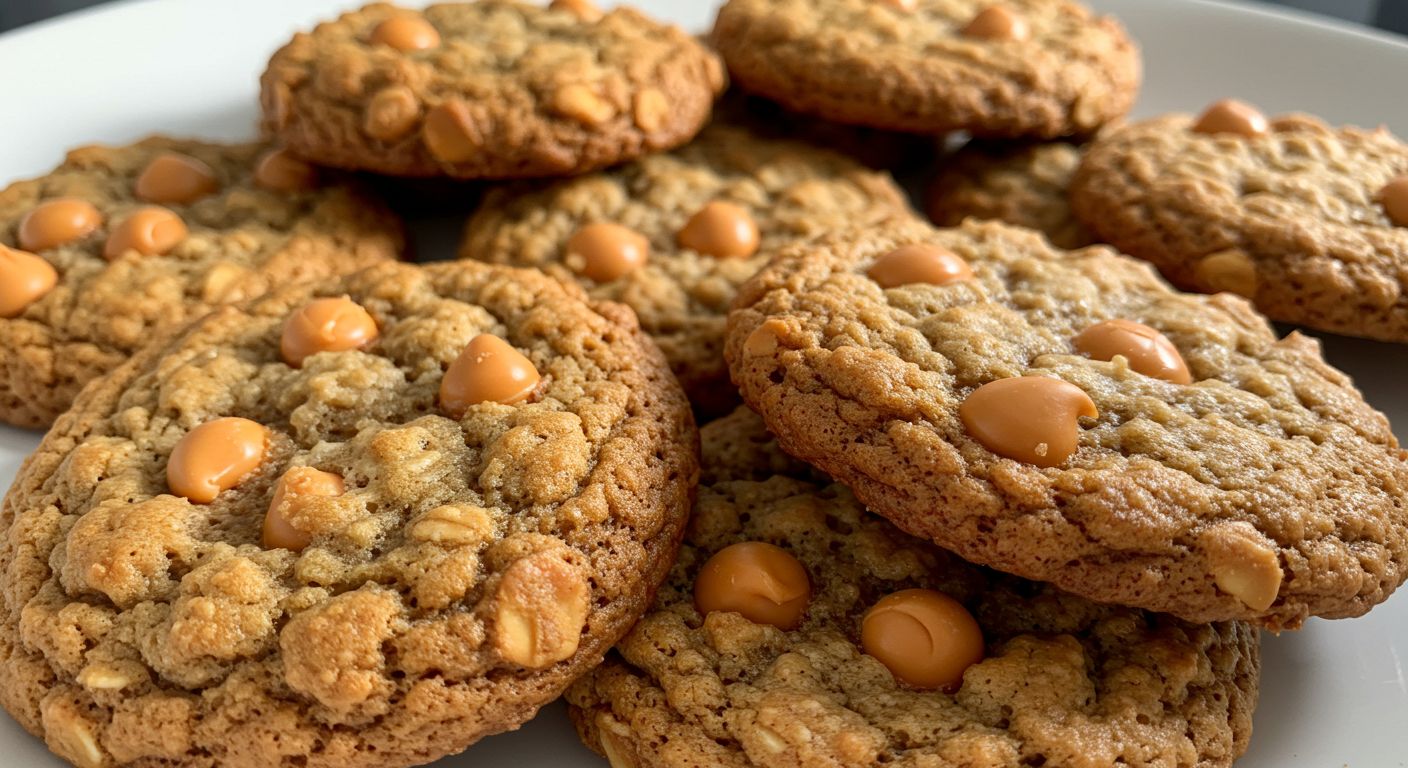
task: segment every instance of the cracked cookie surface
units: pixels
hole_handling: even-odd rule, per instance
[[[882,2],[878,0],[730,0],[719,12],[712,37],[738,86],[777,101],[795,110],[842,122],[930,134],[963,129],[977,136],[1047,138],[1092,132],[1130,110],[1142,72],[1137,49],[1118,23],[1067,0],[1013,0],[1003,4],[1022,19],[1029,35],[1023,39],[986,39],[964,35],[961,29],[992,4],[983,0],[918,0],[914,2]]]
[[[737,401],[721,354],[727,310],[739,286],[763,266],[778,247],[825,232],[839,221],[875,221],[908,209],[903,194],[885,172],[873,172],[840,155],[798,143],[760,139],[742,128],[711,125],[695,142],[671,153],[650,156],[613,170],[540,186],[508,187],[492,191],[467,224],[460,256],[542,269],[561,280],[578,282],[594,298],[622,302],[635,310],[645,331],[660,345],[692,400],[703,412],[727,412]],[[568,242],[582,226],[603,221],[630,228],[648,241],[648,255],[640,266],[613,279],[599,282],[586,277],[566,260]],[[679,233],[698,212],[715,201],[737,205],[757,227],[756,252],[741,256],[715,256],[680,244]]]
[[[1229,291],[1244,295],[1271,318],[1329,332],[1408,343],[1408,226],[1393,223],[1378,198],[1387,181],[1408,173],[1408,146],[1384,129],[1334,128],[1311,116],[1293,115],[1272,119],[1267,134],[1255,138],[1191,132],[1192,118],[1174,114],[1114,130],[1091,145],[1072,184],[1071,199],[1076,214],[1103,239],[1126,252],[1152,262],[1177,286],[1206,292]]]
[[[1408,576],[1408,454],[1400,448],[1385,417],[1368,405],[1347,376],[1324,363],[1317,341],[1296,333],[1281,339],[1245,301],[1232,295],[1201,296],[1173,291],[1146,264],[1099,246],[1070,252],[1053,249],[1037,233],[988,222],[938,230],[915,220],[843,231],[784,253],[742,288],[729,322],[726,356],[745,401],[763,415],[785,449],[852,487],[863,502],[910,533],[931,539],[968,559],[1098,600],[1171,613],[1193,621],[1248,619],[1271,628],[1297,628],[1308,616],[1356,617],[1382,601]],[[1089,398],[1098,417],[1069,415],[1071,454],[1044,467],[996,453],[969,433],[961,407],[982,384],[1023,376],[1065,381],[1065,391]],[[1182,384],[1139,373],[1123,355],[1097,360],[1077,352],[1073,337],[1110,319],[1143,323],[1160,333],[1187,365],[1192,383]],[[966,259],[975,276],[944,285],[910,284],[884,289],[866,274],[877,257],[916,242],[938,246]],[[1036,414],[1020,401],[1011,412]]]
[[[0,702],[63,758],[85,768],[127,764],[186,766],[397,766],[423,763],[463,749],[482,736],[516,727],[600,658],[646,608],[674,557],[697,477],[697,435],[687,403],[661,357],[623,306],[586,302],[579,292],[530,271],[459,263],[422,268],[389,263],[340,279],[283,287],[257,300],[218,309],[163,346],[153,345],[81,396],[26,463],[3,506],[4,623],[0,630]],[[261,424],[267,439],[254,469],[203,505],[167,491],[179,445],[224,416]],[[442,386],[477,333],[500,336],[542,375],[528,400],[515,404],[479,403],[457,420],[444,416]],[[363,348],[314,353],[292,368],[281,359],[282,327],[313,297],[350,297],[374,319],[378,335]],[[300,550],[261,545],[261,528],[295,467],[341,478],[335,491],[301,498],[286,518],[311,540]]]
[[[704,483],[677,563],[650,611],[600,667],[573,685],[567,695],[574,721],[586,744],[607,755],[614,768],[792,767],[873,765],[1005,768],[1027,765],[1227,766],[1246,749],[1257,695],[1259,664],[1257,633],[1246,623],[1189,624],[1165,615],[1093,603],[1049,587],[973,566],[874,517],[844,488],[785,471],[766,477],[734,461],[728,447],[749,443],[775,468],[794,462],[773,444],[757,416],[745,411],[702,427]],[[882,595],[917,587],[941,590],[960,601],[975,616],[986,640],[985,660],[968,667],[956,692],[922,691],[899,684],[884,665],[859,649],[861,615]],[[743,541],[765,541],[800,559],[811,581],[811,598],[801,625],[787,632],[726,611],[700,615],[691,596],[704,560],[725,546]]]
[[[299,190],[270,189],[255,182],[263,145],[218,145],[157,137],[124,147],[89,146],[70,151],[63,164],[43,177],[17,182],[0,192],[0,247],[34,251],[58,273],[53,288],[13,317],[0,318],[0,420],[24,427],[45,427],[67,407],[84,384],[127,360],[163,326],[192,319],[223,302],[250,298],[291,280],[324,278],[399,257],[403,244],[400,221],[375,202],[352,189],[332,184]],[[206,194],[189,202],[160,202],[183,221],[187,235],[164,253],[129,252],[105,257],[106,239],[131,214],[154,204],[139,197],[134,188],[151,161],[172,153],[200,161],[210,175]],[[21,232],[29,215],[42,204],[67,198],[91,204],[99,219],[94,228],[70,241],[27,250]]]
[[[567,175],[605,166],[686,143],[708,119],[713,101],[724,85],[722,65],[714,54],[679,28],[652,20],[634,9],[620,7],[603,13],[582,0],[545,7],[513,0],[484,0],[480,2],[436,4],[419,12],[373,3],[299,35],[274,55],[260,83],[265,129],[301,155],[326,165],[397,175],[502,178]],[[387,21],[418,33],[386,34]]]

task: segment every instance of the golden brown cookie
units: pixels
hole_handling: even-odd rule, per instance
[[[898,220],[886,225],[844,229],[783,254],[741,289],[729,322],[726,357],[746,402],[761,413],[787,451],[849,484],[868,508],[970,560],[1100,601],[1168,612],[1192,621],[1246,619],[1274,629],[1298,627],[1308,616],[1356,617],[1384,600],[1408,577],[1408,460],[1383,415],[1368,405],[1347,376],[1325,364],[1316,341],[1296,333],[1278,340],[1267,322],[1238,297],[1182,294],[1166,286],[1146,264],[1099,247],[1067,252],[1052,248],[1039,234],[994,223],[970,222],[955,230]]]
[[[931,134],[963,129],[976,136],[1050,138],[1092,132],[1129,111],[1142,75],[1138,49],[1115,19],[1095,16],[1081,4],[1062,0],[822,0],[729,0],[719,12],[712,38],[738,87],[770,98],[794,110],[845,123]]]
[[[323,164],[396,175],[507,178],[567,175],[605,166],[686,143],[708,119],[714,98],[724,87],[723,67],[714,54],[685,32],[626,7],[603,12],[587,0],[552,3],[549,7],[513,0],[482,0],[478,2],[435,4],[418,11],[377,2],[301,33],[274,55],[262,79],[263,127],[301,155]]]
[[[283,287],[253,302],[219,308],[166,344],[152,346],[80,395],[26,464],[4,502],[0,554],[4,608],[0,634],[0,701],[19,722],[76,766],[407,766],[460,751],[483,736],[519,726],[600,658],[643,612],[673,560],[697,478],[697,438],[689,407],[660,354],[621,305],[594,302],[538,273],[462,262],[423,268],[385,263],[349,277]]]
[[[1081,145],[1065,142],[1019,144],[973,141],[943,160],[926,193],[925,206],[930,219],[940,226],[956,226],[968,218],[999,221],[1041,231],[1054,246],[1069,249],[1083,247],[1098,241],[1072,213],[1068,198],[1068,187],[1081,159]]]
[[[892,766],[1229,766],[1247,747],[1260,677],[1257,632],[1245,622],[1190,624],[1165,615],[1093,603],[1055,589],[980,568],[904,534],[866,511],[846,489],[781,474],[765,478],[709,468],[729,455],[711,454],[708,445],[752,443],[786,461],[754,415],[703,427],[705,472],[718,478],[702,487],[680,558],[651,610],[600,667],[581,679],[568,692],[570,711],[584,741],[618,768]],[[949,689],[926,690],[925,671],[961,674]],[[765,622],[786,619],[801,608],[799,625],[785,630]],[[720,590],[714,576],[722,571],[732,578],[731,588]]]
[[[1246,297],[1271,318],[1324,331],[1408,343],[1408,146],[1384,129],[1334,128],[1311,116],[1291,115],[1269,120],[1247,105],[1223,105],[1212,108],[1200,122],[1187,115],[1171,115],[1114,130],[1091,145],[1070,190],[1075,214],[1104,240],[1129,253],[1153,262],[1176,286],[1206,292],[1229,291]]]
[[[875,221],[907,209],[903,194],[885,173],[869,171],[845,157],[799,143],[762,139],[742,129],[714,124],[691,144],[672,153],[650,156],[618,169],[544,185],[506,187],[491,192],[466,226],[461,257],[540,268],[561,279],[578,282],[595,298],[623,302],[636,312],[645,331],[659,343],[694,404],[705,413],[726,413],[738,401],[721,354],[726,313],[738,286],[760,268],[778,247],[828,231],[839,221]]]
[[[251,297],[293,280],[327,278],[399,256],[403,243],[400,221],[360,192],[324,178],[307,164],[262,145],[223,145],[156,137],[125,147],[88,146],[70,152],[62,165],[42,178],[14,183],[0,193],[0,421],[27,427],[47,427],[88,381],[118,366],[164,326],[198,317],[214,306]]]

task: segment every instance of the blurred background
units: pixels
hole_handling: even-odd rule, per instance
[[[1408,35],[1408,0],[1247,0],[1253,2],[1291,7],[1402,33]],[[0,32],[71,11],[99,4],[110,0],[0,0]]]

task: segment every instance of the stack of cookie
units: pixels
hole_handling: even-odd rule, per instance
[[[1306,117],[1267,120],[1243,104],[1121,128],[1141,78],[1137,49],[1118,24],[1065,0],[728,0],[708,41],[623,7],[604,12],[585,0],[483,0],[411,10],[372,4],[297,35],[274,55],[261,81],[264,142],[233,147],[157,138],[124,148],[79,148],[51,175],[0,191],[0,420],[50,430],[5,497],[0,546],[0,704],[76,766],[398,766],[426,763],[521,724],[564,693],[582,739],[617,768],[709,766],[1227,766],[1247,749],[1259,675],[1257,631],[1367,613],[1408,577],[1408,461],[1383,418],[1302,334],[1280,337],[1239,293],[1279,319],[1402,341],[1408,324],[1408,148],[1384,132],[1336,131]],[[453,261],[405,264],[402,224],[354,173],[487,182]],[[922,222],[899,185],[953,131],[979,138],[941,166]]]

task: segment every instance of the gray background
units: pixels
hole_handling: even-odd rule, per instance
[[[1408,34],[1408,0],[1260,0],[1268,4],[1287,6],[1367,24],[1373,24],[1385,29]],[[77,9],[99,4],[102,0],[0,0],[0,32]]]

